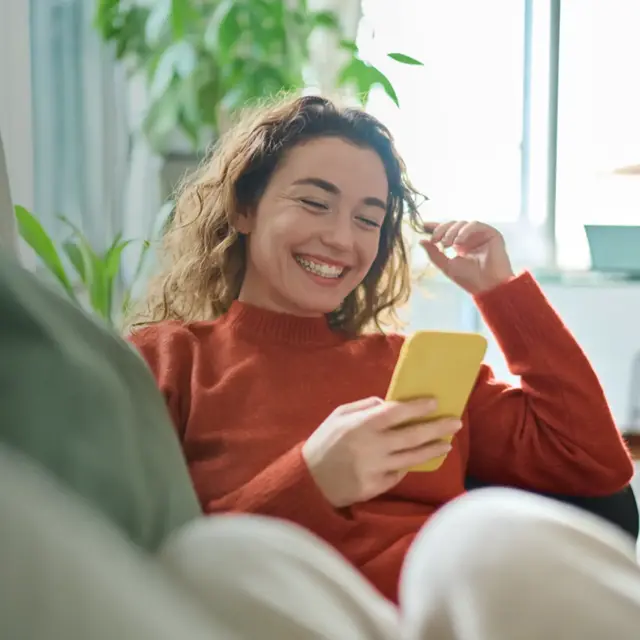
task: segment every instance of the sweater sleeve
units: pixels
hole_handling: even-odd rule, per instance
[[[484,366],[468,405],[470,441],[468,472],[473,476],[485,482],[565,494],[598,496],[613,493],[627,484],[633,475],[633,464],[612,416],[598,379],[582,350],[556,313],[531,275],[526,273],[476,298],[476,302],[485,321],[497,340],[511,372],[521,378],[521,387],[513,387],[495,380],[490,369]]]
[[[353,521],[349,518],[347,509],[336,510],[326,499],[314,481],[302,456],[302,442],[285,453],[260,472],[244,485],[224,496],[212,500],[204,506],[205,513],[224,512],[252,513],[286,519],[307,528],[327,541],[337,547],[354,525]]]
[[[258,514],[286,519],[300,524],[336,546],[352,525],[347,510],[337,510],[328,502],[315,483],[302,456],[302,442],[280,456],[245,484],[226,494],[205,502],[202,506],[205,513],[230,512]],[[164,397],[181,441],[183,441],[190,407],[192,369],[196,358],[194,354],[197,349],[193,333],[185,326],[178,323],[160,323],[145,328],[129,336],[129,340],[146,361]]]
[[[189,408],[191,370],[193,358],[193,336],[187,328],[178,323],[167,322],[148,326],[129,335],[127,339],[136,349],[148,365],[164,398],[174,425],[181,441],[183,440]]]

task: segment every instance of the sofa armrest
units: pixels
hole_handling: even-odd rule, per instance
[[[640,521],[638,507],[633,489],[629,485],[620,491],[609,496],[599,497],[569,496],[560,494],[532,492],[588,511],[604,519],[621,528],[637,540],[639,535]],[[467,477],[465,483],[466,490],[490,486],[471,477]]]

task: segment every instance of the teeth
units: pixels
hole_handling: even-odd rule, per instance
[[[314,262],[296,255],[296,261],[306,270],[317,275],[327,278],[339,278],[342,274],[345,268],[326,264]]]

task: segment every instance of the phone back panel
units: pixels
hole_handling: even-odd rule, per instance
[[[387,400],[402,401],[431,397],[437,399],[438,407],[434,413],[415,421],[419,422],[432,420],[443,417],[461,417],[478,375],[487,347],[487,341],[482,335],[473,333],[429,331],[419,331],[407,338],[404,344],[394,371],[387,395]],[[432,471],[438,469],[444,461],[445,455],[410,470],[415,471]]]

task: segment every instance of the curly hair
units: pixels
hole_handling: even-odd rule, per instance
[[[224,314],[239,294],[245,271],[245,237],[234,228],[237,217],[255,208],[274,172],[289,150],[301,143],[317,137],[335,136],[376,152],[383,163],[388,181],[388,201],[386,214],[381,228],[378,253],[371,268],[361,283],[328,318],[333,328],[355,336],[372,327],[382,330],[383,325],[397,320],[396,309],[409,299],[411,280],[407,244],[402,232],[406,222],[416,232],[424,232],[416,201],[419,195],[407,179],[405,165],[395,148],[393,138],[388,129],[375,118],[361,109],[340,107],[330,100],[316,96],[280,100],[243,112],[237,122],[218,142],[198,170],[186,179],[179,191],[173,216],[164,235],[160,255],[160,272],[150,283],[147,293],[136,306],[128,323],[130,327],[175,319],[187,323],[202,320],[212,320]]]

